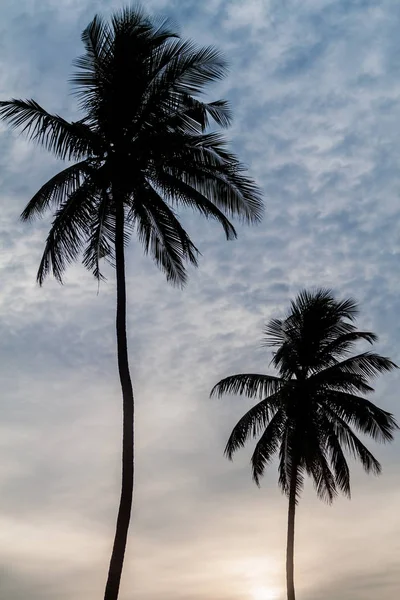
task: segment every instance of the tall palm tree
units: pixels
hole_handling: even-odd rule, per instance
[[[294,534],[296,505],[300,497],[306,474],[312,478],[318,497],[331,503],[339,491],[350,497],[350,473],[344,450],[359,460],[367,473],[380,474],[381,465],[357,436],[356,431],[380,442],[392,441],[397,424],[393,415],[379,408],[362,395],[374,391],[369,382],[370,378],[397,367],[392,361],[373,352],[363,352],[352,356],[353,346],[360,341],[372,343],[378,340],[373,332],[359,331],[353,323],[359,311],[356,302],[350,298],[338,302],[329,290],[320,289],[314,292],[302,291],[292,303],[285,319],[272,319],[265,328],[265,345],[276,349],[271,362],[278,372],[278,376],[258,374],[240,374],[227,377],[214,386],[210,395],[241,394],[260,401],[244,415],[233,429],[226,446],[225,453],[229,459],[250,437],[259,438],[251,459],[253,478],[257,484],[270,462],[278,454],[279,487],[289,498],[286,566],[288,600],[295,600],[294,577]]]
[[[109,23],[97,15],[81,35],[86,53],[75,61],[77,70],[72,79],[83,115],[79,121],[70,122],[57,115],[50,114],[34,100],[12,100],[0,103],[0,118],[26,133],[28,137],[70,164],[41,187],[24,209],[21,219],[29,221],[52,209],[54,216],[37,275],[40,285],[50,272],[61,282],[66,266],[82,255],[84,265],[99,279],[103,277],[100,267],[101,258],[116,268],[117,298],[116,326],[118,363],[123,400],[122,488],[114,542],[105,593],[105,600],[117,600],[132,505],[134,463],[134,398],[128,362],[126,322],[125,248],[134,231],[145,249],[173,284],[183,285],[186,281],[185,264],[197,265],[198,250],[177,218],[175,207],[187,207],[219,222],[229,240],[237,236],[229,217],[236,216],[249,223],[260,221],[262,205],[258,188],[246,175],[237,158],[227,150],[223,136],[209,129],[210,120],[220,127],[227,127],[232,119],[227,101],[205,102],[202,98],[205,86],[224,77],[227,65],[217,50],[212,47],[199,48],[189,41],[182,40],[168,22],[150,18],[139,9],[127,8],[114,14]]]

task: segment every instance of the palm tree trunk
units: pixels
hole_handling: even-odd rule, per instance
[[[295,600],[294,575],[294,544],[295,522],[296,497],[297,479],[297,467],[294,467],[291,478],[289,494],[288,522],[287,541],[286,566],[287,594],[287,600]]]
[[[117,341],[118,366],[123,398],[123,433],[122,456],[122,483],[120,501],[113,548],[110,562],[107,582],[105,590],[104,600],[117,600],[124,559],[132,505],[134,477],[134,404],[133,389],[129,370],[126,325],[126,294],[125,271],[124,242],[124,211],[123,202],[116,199],[116,215],[115,252],[117,291],[116,331]]]

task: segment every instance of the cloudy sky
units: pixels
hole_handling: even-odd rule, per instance
[[[217,43],[230,60],[231,73],[212,94],[230,99],[236,117],[228,138],[265,192],[266,218],[254,228],[239,227],[239,240],[227,243],[218,227],[197,220],[188,224],[203,254],[200,269],[192,272],[186,291],[170,288],[136,243],[131,244],[128,262],[129,332],[131,363],[137,395],[137,489],[133,523],[120,600],[283,600],[286,502],[277,489],[277,472],[271,468],[260,490],[251,482],[247,451],[230,464],[221,456],[231,427],[250,404],[242,399],[208,400],[209,390],[218,379],[233,372],[267,369],[268,355],[260,349],[261,327],[272,316],[281,316],[289,300],[304,286],[329,286],[339,295],[354,295],[362,305],[360,325],[380,335],[379,351],[400,362],[399,204],[400,184],[400,3],[392,0],[149,0],[145,6],[179,21],[183,34],[203,44]],[[99,287],[79,265],[70,269],[63,289],[50,280],[39,290],[34,280],[48,222],[32,226],[19,224],[18,215],[39,184],[61,167],[53,159],[0,126],[0,136],[0,391],[0,597],[9,600],[99,599],[102,595],[118,500],[121,404],[115,357],[113,279]],[[352,502],[342,499],[329,508],[316,499],[309,484],[298,512],[296,571],[299,600],[392,600],[400,594],[399,441],[389,447],[373,447],[385,467],[381,479],[367,478],[355,467]],[[80,33],[95,12],[121,6],[111,0],[0,0],[0,98],[32,97],[51,110],[73,118],[77,111],[67,83],[73,58],[81,52]],[[398,414],[399,373],[393,373],[377,383],[376,402]]]

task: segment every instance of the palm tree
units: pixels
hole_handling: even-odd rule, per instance
[[[271,362],[278,372],[278,376],[258,374],[240,374],[227,377],[214,386],[210,395],[241,394],[260,401],[243,416],[234,428],[226,445],[225,453],[229,459],[250,437],[259,438],[251,459],[253,477],[258,486],[266,467],[278,453],[279,486],[289,500],[286,566],[288,600],[295,600],[294,577],[294,540],[295,510],[300,497],[306,474],[312,478],[318,497],[331,503],[339,491],[350,497],[350,473],[344,450],[359,460],[367,473],[380,474],[381,465],[357,436],[356,431],[380,442],[392,441],[397,424],[393,415],[381,409],[362,395],[373,392],[369,379],[396,366],[392,361],[373,352],[351,355],[352,348],[358,341],[377,342],[377,336],[372,332],[358,331],[354,323],[359,308],[353,299],[336,301],[330,290],[321,289],[314,292],[302,291],[292,303],[285,320],[272,319],[265,328],[265,346],[276,348]]]
[[[185,264],[197,265],[198,250],[176,216],[176,207],[187,207],[221,223],[228,240],[237,237],[229,218],[236,216],[249,223],[260,221],[262,205],[258,188],[246,175],[237,158],[229,152],[220,133],[209,131],[210,120],[220,127],[227,127],[232,119],[227,101],[206,102],[201,98],[206,85],[222,78],[226,72],[226,63],[214,47],[197,48],[191,41],[182,40],[168,22],[150,18],[139,9],[127,8],[114,14],[109,23],[97,15],[81,35],[86,53],[75,61],[77,70],[72,79],[83,115],[80,120],[71,122],[48,112],[34,100],[12,100],[0,103],[0,118],[70,164],[41,187],[23,210],[22,219],[28,222],[51,209],[54,216],[37,275],[39,285],[50,272],[61,282],[65,268],[82,255],[84,265],[99,279],[103,277],[99,264],[103,258],[116,268],[117,298],[116,325],[118,363],[123,399],[122,489],[114,542],[105,593],[105,600],[117,600],[132,506],[134,463],[134,398],[128,362],[126,317],[125,248],[134,231],[145,249],[173,284],[183,285],[186,281]]]

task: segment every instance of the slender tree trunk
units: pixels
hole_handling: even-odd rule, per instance
[[[116,331],[117,341],[118,366],[123,398],[123,433],[122,456],[122,483],[119,510],[117,519],[116,530],[104,598],[106,600],[117,600],[123,566],[132,505],[134,477],[134,404],[133,389],[129,370],[126,325],[126,294],[125,271],[124,242],[124,209],[122,201],[116,198],[116,219],[115,252],[117,291]]]
[[[296,496],[297,474],[297,468],[294,468],[291,478],[289,494],[288,522],[287,541],[286,566],[287,594],[287,600],[295,600],[294,575],[294,544],[295,522]]]

